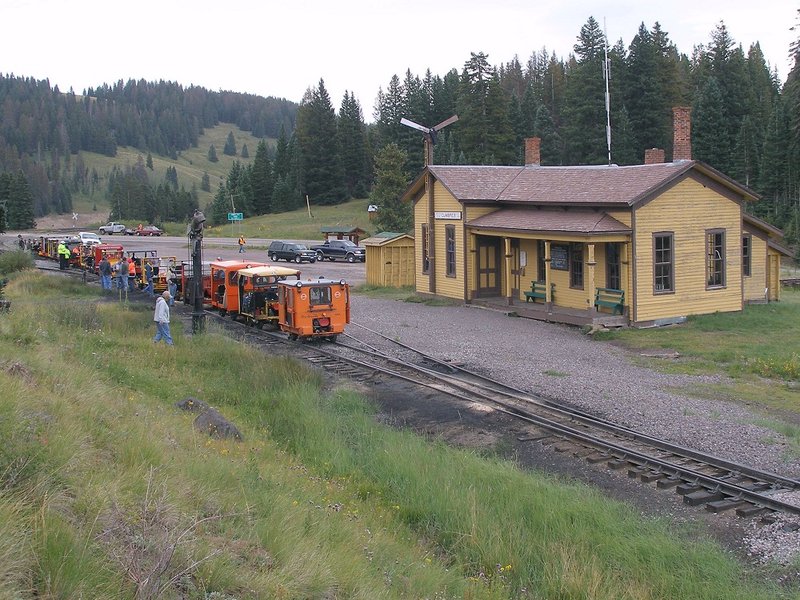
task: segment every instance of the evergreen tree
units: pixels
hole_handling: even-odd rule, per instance
[[[151,171],[155,169],[154,168],[152,156],[150,152],[148,152],[147,155],[146,161],[146,165]]]
[[[10,173],[0,173],[0,233],[5,232],[7,226],[6,221],[6,209],[10,196],[13,177]]]
[[[276,149],[273,167],[273,173],[276,178],[279,176],[286,178],[290,168],[289,143],[284,129],[282,126],[278,138],[276,145]]]
[[[200,189],[206,192],[211,192],[210,183],[210,177],[207,171],[204,171],[201,181]]]
[[[565,145],[565,164],[603,164],[607,162],[605,91],[603,72],[604,53],[606,45],[605,38],[596,20],[592,16],[581,29],[577,44],[573,47],[578,58],[570,61],[564,97],[562,137]]]
[[[342,150],[342,164],[345,176],[345,183],[349,197],[360,198],[367,197],[370,181],[368,151],[366,129],[360,107],[354,95],[346,91],[342,103],[337,124],[337,134],[339,138],[339,146]]]
[[[549,111],[546,104],[542,104],[536,112],[536,119],[533,123],[533,134],[542,140],[541,153],[541,165],[561,165],[561,157],[563,149],[561,139]]]
[[[237,152],[234,136],[232,131],[230,131],[227,137],[226,142],[223,149],[223,154],[229,156],[236,156]]]
[[[254,214],[258,215],[273,212],[272,199],[272,195],[274,186],[272,166],[269,160],[267,146],[265,141],[261,139],[257,147],[255,156],[251,166],[250,177],[250,181],[253,194],[253,208]]]
[[[724,115],[724,102],[721,91],[714,76],[708,78],[704,87],[695,103],[692,116],[692,158],[703,161],[724,172],[730,173],[730,142],[727,135],[728,128]]]
[[[272,193],[273,208],[275,212],[282,212],[290,210],[294,207],[294,192],[284,176],[278,176],[275,181],[274,187]]]
[[[297,113],[296,136],[302,159],[303,190],[314,204],[328,205],[341,203],[348,198],[336,129],[336,116],[323,80],[320,80],[318,87],[307,92]]]
[[[409,182],[409,178],[404,169],[406,158],[405,153],[395,144],[389,144],[377,152],[375,158],[375,184],[370,195],[370,203],[380,207],[378,214],[377,225],[380,231],[409,232],[413,230],[413,215],[411,203],[402,202],[401,198]]]
[[[10,229],[29,229],[35,227],[33,199],[25,174],[20,170],[12,179],[10,183],[8,199],[5,208],[5,212],[6,226]]]
[[[215,148],[213,144],[211,144],[208,153],[207,158],[209,162],[215,163],[219,160],[217,156]]]
[[[243,144],[240,155],[243,159],[249,158],[249,152],[246,144]]]
[[[221,225],[227,223],[227,215],[230,210],[230,202],[227,191],[224,185],[220,183],[211,205],[210,215],[206,215],[212,225]]]

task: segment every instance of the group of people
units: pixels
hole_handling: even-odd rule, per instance
[[[122,258],[112,265],[107,256],[104,255],[98,265],[98,270],[102,290],[112,291],[112,280],[116,280],[118,290],[134,291],[136,278],[136,264],[132,257]],[[174,345],[169,328],[170,312],[169,307],[174,305],[174,301],[177,290],[177,272],[170,266],[167,278],[168,289],[158,296],[155,307],[154,318],[156,325],[156,332],[153,342],[157,343],[163,339],[167,345]],[[150,261],[144,260],[144,270],[146,285],[142,290],[153,298],[154,294],[154,279],[156,272]]]
[[[116,280],[116,289],[125,290],[132,293],[136,288],[136,263],[132,257],[123,258],[117,261],[112,265],[107,256],[104,255],[98,265],[98,273],[100,277],[101,288],[108,291],[112,290],[112,281]],[[146,284],[143,291],[152,297],[154,293],[154,281],[157,272],[151,261],[144,259],[144,272]],[[170,296],[170,306],[174,305],[174,298],[176,294],[178,276],[173,267],[169,267],[167,278],[167,285]]]

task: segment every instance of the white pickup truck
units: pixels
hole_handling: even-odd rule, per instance
[[[105,225],[99,227],[99,233],[102,235],[112,235],[116,233],[120,234],[124,234],[127,228],[123,223],[110,222]]]

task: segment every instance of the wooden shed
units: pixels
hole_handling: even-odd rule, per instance
[[[415,269],[414,238],[408,234],[387,232],[383,232],[361,241],[366,250],[366,281],[368,285],[391,287],[413,286],[415,282]]]
[[[347,239],[358,245],[360,238],[367,232],[359,227],[347,226],[325,226],[321,228],[321,233],[323,234],[326,241],[330,239]]]

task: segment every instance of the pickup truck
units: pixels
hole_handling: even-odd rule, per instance
[[[271,243],[267,253],[270,259],[274,262],[280,260],[293,261],[298,264],[304,261],[312,263],[316,262],[317,258],[317,254],[313,251],[309,250],[304,244],[288,243],[276,240]]]
[[[122,234],[126,233],[127,228],[123,223],[110,222],[105,225],[99,227],[99,234],[104,235]]]
[[[310,249],[316,252],[318,262],[326,259],[330,261],[341,259],[351,263],[358,261],[364,262],[366,257],[365,253],[365,249],[355,244],[349,240],[329,240],[319,245],[313,245]]]

